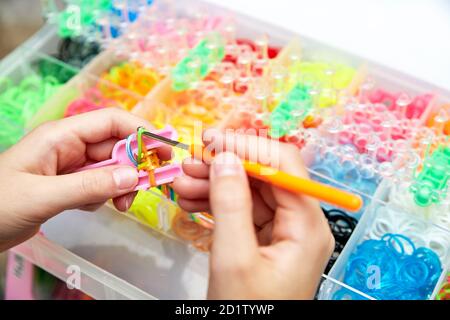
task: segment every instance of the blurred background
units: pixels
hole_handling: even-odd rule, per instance
[[[444,0],[317,0],[279,0],[275,2],[271,0],[206,0],[298,32],[303,35],[311,37],[344,50],[377,62],[450,90],[450,0]],[[0,0],[0,59],[30,36],[43,25],[39,0]]]
[[[318,40],[322,42],[411,75],[446,89],[450,91],[450,0],[295,0],[279,0],[275,1],[265,0],[208,0],[271,23],[279,25],[289,30],[294,30],[301,34]]]
[[[42,26],[44,22],[41,15],[40,4],[40,0],[0,0],[0,59],[7,55],[11,51],[18,46],[38,30]]]

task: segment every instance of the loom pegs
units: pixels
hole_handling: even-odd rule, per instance
[[[254,41],[254,48],[255,46],[254,53],[255,56],[254,61],[252,67],[252,71],[255,76],[262,76],[269,61],[268,51],[269,43],[268,37],[267,35],[263,35],[259,37]]]

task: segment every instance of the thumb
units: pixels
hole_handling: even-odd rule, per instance
[[[215,224],[213,240],[212,255],[218,261],[224,262],[233,257],[233,259],[246,258],[250,258],[256,251],[257,243],[252,216],[252,198],[248,180],[240,159],[235,154],[226,152],[217,155],[213,161],[210,170],[210,205],[215,218]]]
[[[61,211],[72,208],[76,208],[95,203],[100,203],[119,196],[132,192],[138,183],[138,173],[135,168],[128,166],[111,166],[103,168],[88,170],[70,174],[58,176],[44,177],[51,180],[46,182],[46,191],[47,195],[45,198],[50,207],[57,211]],[[48,194],[52,195],[49,200]]]

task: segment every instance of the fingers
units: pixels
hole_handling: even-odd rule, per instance
[[[52,173],[55,174],[70,171],[72,163],[62,160],[63,156],[72,159],[79,160],[75,164],[79,166],[83,165],[83,159],[87,145],[100,143],[107,140],[114,139],[123,139],[134,132],[140,126],[151,128],[151,124],[145,120],[117,108],[105,108],[107,109],[98,110],[55,121],[47,122],[35,129],[25,136],[21,142],[15,146],[14,152],[23,153],[28,153],[33,149],[33,156],[37,159],[47,158],[48,167],[59,169]],[[25,159],[18,162],[17,167],[26,167],[29,172],[40,174],[42,173],[35,161],[31,162]],[[100,151],[99,155],[94,152],[94,157],[100,158],[109,152],[108,147],[112,147],[112,142],[99,145]]]
[[[277,264],[287,273],[289,272],[289,266],[303,264],[301,272],[312,279],[316,278],[318,280],[324,271],[335,246],[334,239],[328,224],[325,220],[313,219],[309,219],[307,215],[289,210],[280,209],[276,213],[273,226],[271,246],[262,248],[262,254],[276,259]],[[316,281],[310,282],[311,287],[304,286],[305,291],[309,291],[313,295],[316,289]],[[304,264],[305,258],[308,257],[309,263]],[[313,213],[315,208],[309,208]]]
[[[204,139],[208,146],[209,150],[221,152],[223,150],[234,152],[241,158],[260,163],[260,164],[275,168],[290,174],[304,178],[308,178],[308,173],[304,165],[299,151],[295,146],[270,139],[253,135],[248,135],[229,133],[223,133],[213,130],[210,132],[205,132]],[[312,199],[303,195],[291,194],[293,199],[311,201]],[[291,202],[287,201],[286,205]]]
[[[58,122],[57,126],[66,130],[70,130],[79,138],[88,145],[86,150],[88,155],[92,160],[101,161],[110,158],[112,150],[116,142],[127,137],[136,131],[138,127],[142,126],[150,130],[154,127],[148,121],[117,108],[109,108],[98,110],[67,118]],[[158,149],[158,155],[161,160],[166,161],[171,159],[172,155],[172,150],[170,146],[164,145]]]
[[[93,212],[94,211],[98,210],[100,207],[104,205],[104,202],[100,202],[100,203],[91,204],[87,205],[85,205],[79,208],[80,210]]]
[[[113,150],[114,145],[120,140],[116,138],[111,138],[94,144],[90,144],[86,146],[86,154],[88,158],[92,160],[97,162],[105,160],[111,158],[112,148]]]
[[[105,108],[107,109],[98,110],[86,113],[63,119],[57,122],[57,128],[66,133],[70,132],[74,134],[86,143],[97,143],[112,138],[124,139],[129,135],[137,130],[137,127],[142,126],[151,129],[152,127],[149,122],[141,118],[131,114],[123,110],[115,108]]]
[[[160,160],[165,161],[167,161],[171,159],[172,157],[172,147],[171,147],[167,145],[162,145],[162,146],[157,148],[157,154]]]
[[[322,212],[314,206],[314,207],[305,204],[299,208],[302,211],[296,211],[283,208],[278,208],[275,214],[273,224],[272,244],[279,243],[285,241],[296,243],[297,246],[301,251],[305,244],[312,243],[322,237],[327,237],[332,234],[325,218],[319,216]]]
[[[226,263],[232,256],[234,261],[242,262],[253,258],[257,251],[257,242],[252,217],[252,201],[250,189],[247,177],[240,161],[233,153],[221,153],[216,156],[211,167],[210,174],[210,205],[215,218],[214,240],[212,250],[212,263]]]
[[[173,185],[175,192],[179,195],[178,204],[182,209],[188,212],[210,212],[211,208],[209,200],[209,185],[208,180],[195,180],[198,182],[204,183],[204,187],[197,188],[193,187],[196,184],[190,184],[191,188],[189,188],[189,184],[186,184],[186,187],[180,187],[180,181],[185,179],[185,177],[181,177],[176,179]],[[254,225],[259,228],[265,227],[274,217],[274,212],[266,203],[260,194],[257,190],[252,190],[252,195],[253,209],[252,213]],[[267,233],[266,240],[271,238],[271,233]],[[189,178],[188,180],[194,180],[196,179]],[[265,244],[271,241],[264,241]]]
[[[48,211],[56,213],[69,208],[77,208],[92,204],[104,202],[112,198],[123,196],[133,191],[138,182],[138,174],[136,169],[128,166],[111,166],[111,167],[89,170],[81,172],[58,176],[43,177],[40,179],[46,179],[45,188],[36,188],[35,192],[42,193],[41,198],[46,200],[46,206],[52,209]],[[48,194],[53,195],[48,198]]]
[[[209,200],[189,200],[181,198],[179,199],[178,200],[178,205],[184,210],[188,212],[210,212],[211,208],[210,205]]]
[[[265,203],[268,207],[274,211],[276,210],[277,206],[277,202],[274,195],[272,186],[266,183],[261,182],[261,183],[256,187]],[[251,180],[255,180],[253,177]]]
[[[227,132],[223,133],[213,129],[211,130],[206,130],[203,135],[204,142],[208,151],[219,153],[225,151],[229,151],[237,154],[240,158],[248,160],[273,167],[279,168],[281,155],[280,148],[282,144],[279,141],[268,139],[253,135],[248,135],[231,132]]]
[[[173,183],[173,187],[176,193],[182,198],[189,200],[204,199],[208,199],[209,193],[209,189],[210,185],[209,180],[203,179],[196,179],[189,176],[182,176],[175,179]]]
[[[267,223],[260,228],[257,234],[258,240],[260,246],[269,246],[272,242],[273,225],[273,221],[271,221]]]
[[[274,197],[277,204],[274,221],[272,237],[272,243],[287,241],[295,242],[300,252],[306,243],[323,235],[327,235],[330,231],[328,225],[320,207],[319,201],[311,197],[300,194],[295,194],[279,188],[272,187]],[[290,161],[281,159],[280,163],[282,170],[293,175],[307,178],[299,152],[293,152],[290,148],[282,151]]]
[[[294,174],[294,172],[302,177],[308,177],[308,173],[304,165],[298,149],[292,145],[254,135],[248,135],[230,132],[223,133],[216,130],[206,130],[203,136],[204,141],[207,146],[208,150],[218,152],[229,151],[237,154],[240,158],[245,159],[275,168],[279,169],[286,172]]]
[[[202,162],[193,158],[187,158],[183,163],[183,169],[184,173],[194,178],[202,179],[206,179],[209,178],[209,166]]]
[[[123,139],[134,132],[136,132],[137,127],[142,126],[148,128],[152,128],[151,124],[145,120],[120,109],[114,108],[107,108],[99,110],[93,111],[55,121],[45,123],[35,129],[23,139],[22,145],[26,148],[30,145],[36,145],[36,142],[43,142],[43,146],[53,148],[58,145],[69,142],[74,143],[95,144],[112,138]]]
[[[120,212],[125,212],[129,210],[137,194],[137,192],[131,192],[133,193],[129,193],[122,196],[117,197],[113,199],[113,203],[117,210],[122,211]]]
[[[186,211],[193,212],[210,211],[209,198],[209,192],[210,184],[208,179],[209,175],[209,166],[200,161],[190,158],[183,161],[183,170],[186,175],[175,179],[172,186],[179,197],[178,202],[179,206]]]
[[[256,181],[251,184],[259,193],[253,193],[254,213],[254,224],[262,229],[260,242],[265,243],[270,236],[273,243],[284,241],[291,241],[303,246],[305,242],[313,233],[327,235],[329,231],[318,202],[314,199],[304,195],[296,194]],[[208,136],[205,131],[204,141],[209,150],[217,153],[223,150],[229,150],[244,158],[270,166],[299,177],[307,178],[308,174],[297,147],[256,136],[248,136],[237,134],[225,134],[218,132],[214,132]],[[182,204],[190,210],[198,210],[197,204],[193,199],[203,199],[205,194],[204,189],[198,192],[187,188],[182,191],[181,198],[187,198],[192,201],[183,200]],[[194,175],[202,179],[206,179],[205,164],[185,165],[187,174]],[[274,210],[277,210],[275,221],[271,223]],[[211,199],[211,206],[214,213],[214,206]]]
[[[212,131],[204,135],[205,144],[208,144],[209,151],[222,150],[227,150],[236,153],[239,157],[278,169],[290,174],[308,179],[308,174],[301,157],[300,153],[297,148],[291,145],[257,136]],[[295,221],[300,222],[305,232],[302,233],[302,237],[308,237],[317,225],[322,226],[324,222],[324,218],[317,200],[307,196],[299,194],[295,194],[278,188],[266,185],[266,187],[260,186],[259,188],[265,199],[266,204],[273,209],[277,208],[277,214],[285,212],[294,213],[301,217],[296,217]],[[298,230],[299,224],[292,225],[288,220],[276,217],[273,229],[274,238],[278,241],[286,240],[298,241],[298,233],[292,231]],[[267,217],[257,215],[257,220],[260,224],[267,220]]]
[[[269,208],[259,192],[253,189],[252,190],[253,210],[253,221],[255,225],[256,226],[260,228],[262,227],[269,222],[273,220],[274,215],[274,211],[270,208]]]

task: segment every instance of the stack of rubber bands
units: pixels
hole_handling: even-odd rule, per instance
[[[176,235],[185,240],[189,241],[196,248],[201,251],[209,251],[212,243],[212,230],[206,227],[201,223],[194,222],[192,215],[189,214],[179,209],[172,222],[172,229]]]
[[[429,299],[442,272],[442,266],[439,258],[434,251],[424,247],[417,248],[411,239],[401,234],[386,234],[379,240],[367,240],[361,243],[350,257],[347,263],[343,282],[348,285],[376,299],[391,300],[422,300]],[[346,297],[350,297],[354,299],[362,299],[359,295],[347,289],[342,288],[334,294],[334,299],[340,300]]]
[[[100,78],[106,81],[99,84],[99,88],[106,97],[111,98],[123,103],[127,110],[131,110],[137,102],[132,103],[123,98],[118,90],[113,90],[108,86],[106,87],[102,85],[107,82],[111,83],[122,89],[135,93],[141,96],[144,96],[161,80],[159,75],[151,69],[147,68],[136,62],[127,62],[116,66],[111,69]]]
[[[336,261],[348,241],[356,226],[358,221],[341,210],[334,209],[327,210],[323,208],[322,209],[328,221],[331,230],[335,240],[335,248],[326,268],[325,273],[328,273]]]
[[[258,43],[245,39],[235,39],[234,36],[229,36],[225,43],[224,54],[219,55],[222,61],[215,61],[215,65],[207,75],[201,79],[197,79],[189,84],[188,90],[181,90],[172,96],[168,104],[168,109],[160,118],[176,127],[182,137],[192,137],[195,123],[200,121],[206,128],[215,125],[225,118],[233,108],[254,103],[252,94],[256,92],[250,92],[251,84],[263,78],[261,68],[269,63],[269,60],[274,58],[278,55],[280,48],[269,46],[268,41],[265,37]],[[184,68],[193,71],[200,68],[195,61],[190,61]],[[253,114],[256,109],[248,113]]]
[[[45,59],[41,59],[36,62],[39,73],[43,78],[48,77],[52,77],[56,79],[59,83],[63,84],[67,82],[71,79],[77,74],[77,70],[64,65],[58,62]]]
[[[170,74],[173,67],[178,63],[186,58],[190,50],[194,48],[200,42],[211,33],[223,28],[224,18],[200,11],[195,14],[195,18],[177,14],[174,9],[166,14],[154,14],[154,6],[134,24],[132,30],[114,41],[107,43],[108,47],[119,59],[133,61],[139,61],[147,67],[150,67],[158,73],[166,76]]]
[[[82,113],[113,106],[117,107],[121,107],[129,111],[133,109],[143,98],[160,80],[160,76],[150,69],[144,68],[137,63],[127,62],[114,67],[103,75],[97,82],[95,86],[85,91],[83,96],[71,102],[68,106],[65,113],[65,117],[71,116]]]
[[[96,56],[100,53],[100,47],[97,42],[88,41],[83,37],[75,37],[69,38],[61,39],[58,49],[58,53],[54,56],[58,59],[76,68],[82,68],[86,65]]]
[[[74,100],[68,105],[64,114],[64,117],[68,117],[108,107],[114,107],[119,105],[114,100],[106,98],[102,93],[97,87],[91,87],[84,92],[82,97],[78,98]]]
[[[342,91],[350,86],[356,74],[356,70],[349,66],[335,63],[303,61],[301,49],[294,47],[283,53],[283,58],[270,64],[264,73],[262,84],[256,83],[251,84],[253,100],[258,102],[256,108],[247,102],[239,104],[229,126],[250,128],[263,131],[264,135],[269,128],[268,135],[273,139],[279,139],[284,142],[290,143],[302,148],[304,144],[304,129],[316,127],[322,122],[320,115],[320,109],[335,106]]]
[[[24,134],[28,123],[40,108],[58,89],[62,85],[56,78],[49,76],[42,78],[36,75],[25,77],[17,86],[10,78],[0,78],[0,117],[1,121],[0,132],[0,148],[7,148],[17,142]]]
[[[370,102],[375,104],[378,103],[384,104],[390,111],[396,112],[398,118],[415,119],[419,119],[425,111],[427,107],[433,99],[433,94],[425,94],[414,97],[409,102],[406,106],[402,106],[401,102],[399,103],[402,93],[392,93],[387,91],[383,89],[377,89],[370,92],[367,97]],[[401,109],[406,108],[406,111]]]
[[[342,185],[339,185],[333,181],[349,186],[352,185],[352,189],[360,191],[364,201],[363,207],[357,212],[350,214],[358,220],[366,208],[370,196],[374,194],[380,181],[380,176],[360,165],[358,154],[355,147],[351,145],[339,145],[332,148],[317,146],[314,147],[315,157],[309,168],[314,171],[313,179],[342,188]]]

